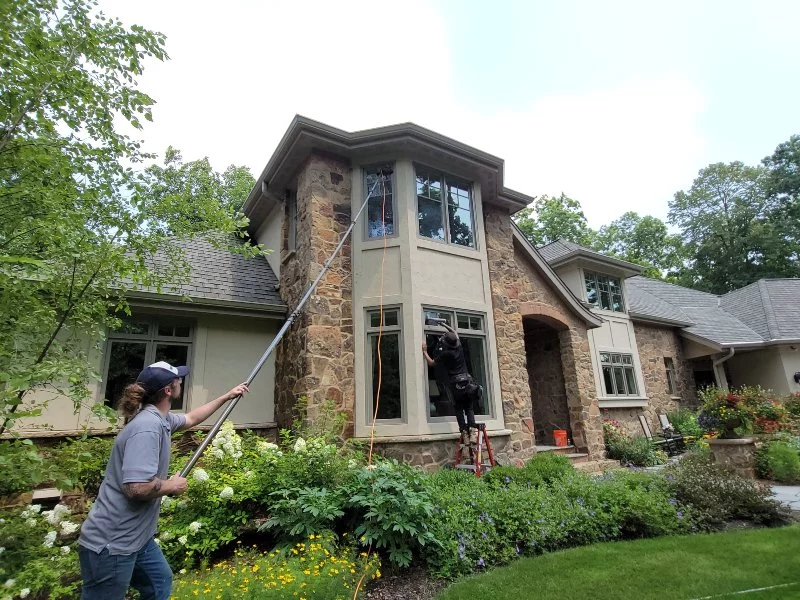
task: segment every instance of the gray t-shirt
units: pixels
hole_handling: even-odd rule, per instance
[[[161,502],[159,498],[145,501],[131,500],[124,493],[122,487],[124,483],[147,482],[155,477],[167,479],[171,450],[170,438],[172,433],[185,425],[186,419],[184,415],[168,413],[166,418],[152,405],[147,405],[122,430],[115,441],[98,496],[81,528],[79,545],[98,553],[107,547],[111,555],[130,554],[140,551],[156,533]]]

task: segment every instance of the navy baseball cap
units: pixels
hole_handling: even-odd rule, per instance
[[[143,369],[138,376],[136,382],[146,389],[147,394],[153,394],[170,385],[175,379],[185,377],[189,372],[188,367],[184,366],[175,367],[164,361],[159,361],[148,366]]]

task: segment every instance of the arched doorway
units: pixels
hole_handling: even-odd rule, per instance
[[[523,324],[528,378],[531,395],[531,405],[534,429],[534,441],[537,446],[547,446],[554,445],[553,430],[558,429],[568,430],[568,438],[572,439],[571,423],[564,377],[560,337],[559,332],[567,329],[566,325],[550,316],[540,314],[523,316]]]

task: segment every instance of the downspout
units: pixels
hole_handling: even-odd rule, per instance
[[[727,379],[722,364],[724,363],[734,356],[735,352],[735,348],[731,346],[727,355],[718,359],[712,360],[712,366],[717,385],[720,388],[727,391],[729,388]]]

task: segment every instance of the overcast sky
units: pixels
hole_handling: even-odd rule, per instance
[[[258,176],[296,113],[348,130],[412,121],[505,159],[507,187],[532,195],[565,193],[581,202],[592,227],[599,227],[629,210],[666,218],[667,203],[676,191],[688,188],[699,169],[712,162],[739,160],[754,164],[800,129],[800,3],[795,0],[658,1],[437,1],[367,2],[342,0],[318,2],[100,0],[105,13],[166,33],[169,62],[149,62],[139,86],[156,100],[153,122],[141,133],[147,149],[161,154],[170,143],[180,149],[187,160],[208,156],[219,171],[231,163],[247,165]]]

